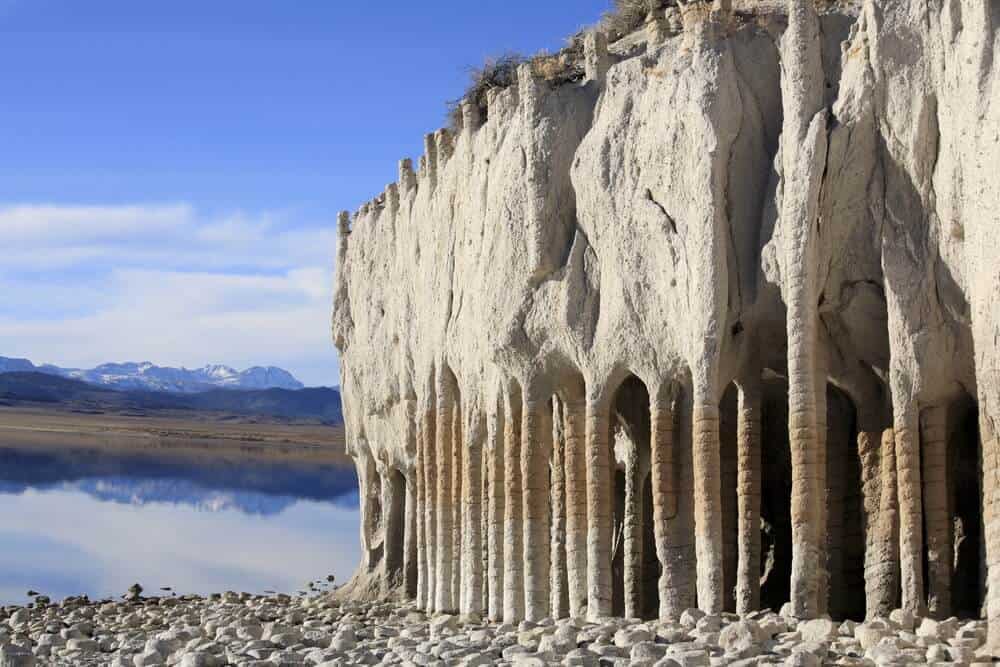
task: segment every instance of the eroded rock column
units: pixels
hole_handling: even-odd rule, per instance
[[[552,501],[549,471],[549,465],[552,449],[552,408],[548,396],[538,386],[530,385],[524,393],[522,440],[522,457],[524,540],[523,548],[525,597],[525,618],[530,621],[538,621],[549,616],[550,588],[550,505]]]
[[[920,467],[919,422],[916,410],[909,406],[900,406],[894,419],[895,449],[897,471],[900,543],[901,608],[916,615],[922,615],[924,608],[924,591],[922,565],[923,539],[922,490]]]
[[[482,601],[483,577],[482,562],[482,455],[483,448],[482,437],[482,426],[476,416],[471,416],[467,433],[467,448],[463,459],[464,471],[462,487],[463,493],[463,528],[461,533],[462,545],[462,596],[460,610],[464,613],[482,614]]]
[[[424,460],[423,462],[425,497],[424,533],[426,542],[425,548],[426,556],[426,577],[427,587],[426,608],[430,611],[436,610],[437,572],[437,518],[438,497],[436,463],[437,459],[436,424],[437,415],[436,408],[436,387],[422,418],[422,425]]]
[[[586,403],[582,396],[570,395],[563,400],[563,411],[565,446],[566,543],[567,578],[569,615],[575,618],[584,618],[587,613],[587,598],[588,576],[587,568],[588,548],[588,497],[586,443]]]
[[[897,606],[899,583],[898,563],[899,551],[898,538],[896,473],[893,430],[877,428],[873,419],[862,416],[859,421],[861,425],[857,438],[857,443],[861,469],[861,480],[865,523],[864,528],[866,545],[864,562],[866,601],[866,618],[885,617]]]
[[[761,397],[760,376],[759,371],[746,378],[738,384],[737,466],[738,544],[738,560],[735,599],[737,613],[744,614],[760,608],[761,543],[760,538],[761,474]]]
[[[425,522],[424,518],[427,511],[424,478],[424,441],[423,420],[421,415],[420,422],[417,426],[416,449],[414,471],[416,494],[416,508],[415,527],[417,555],[417,569],[416,604],[419,609],[427,609],[427,561]]]
[[[463,521],[464,473],[465,448],[462,409],[460,397],[456,390],[452,418],[452,433],[451,444],[452,458],[449,473],[452,478],[452,503],[450,507],[452,514],[452,524],[456,530],[451,533],[453,561],[452,567],[451,600],[450,609],[460,610],[464,560],[462,555]]]
[[[692,433],[693,444],[694,506],[698,605],[700,609],[708,613],[720,613],[724,610],[723,557],[723,544],[721,506],[721,465],[719,419],[719,411],[713,397],[696,397],[693,414]]]
[[[454,547],[454,504],[452,474],[449,468],[453,460],[453,440],[454,434],[453,423],[455,407],[455,390],[447,369],[440,369],[437,378],[437,422],[436,426],[437,442],[437,460],[439,464],[437,479],[437,517],[435,611],[449,613],[456,611],[453,592],[453,570],[455,558]]]
[[[642,579],[642,567],[643,557],[641,523],[642,510],[641,501],[641,487],[639,459],[636,444],[633,440],[625,453],[625,493],[623,526],[624,536],[624,612],[626,618],[640,618],[643,608]]]
[[[488,516],[487,522],[489,534],[488,541],[488,616],[491,621],[501,621],[504,616],[504,499],[505,490],[504,459],[504,411],[502,405],[488,415],[487,428],[487,473],[489,481]]]
[[[947,484],[947,448],[946,411],[944,407],[935,406],[924,410],[920,420],[922,457],[921,462],[923,493],[922,499],[927,546],[927,612],[932,618],[946,619],[951,613],[951,587],[953,554]]]
[[[586,399],[586,454],[588,543],[587,552],[588,618],[595,619],[612,615],[612,566],[611,562],[612,540],[612,514],[613,506],[609,501],[609,490],[611,486],[611,475],[608,437],[609,433],[609,416],[610,406],[606,397],[593,394]]]
[[[505,622],[517,622],[524,619],[524,576],[522,480],[521,463],[521,392],[516,386],[508,391],[504,423],[505,444],[504,451],[505,486],[504,543],[504,609],[503,618]]]
[[[567,617],[569,613],[567,575],[566,542],[566,506],[565,481],[565,441],[564,420],[561,400],[557,397],[552,398],[552,452],[550,470],[552,520],[550,542],[550,612],[552,617],[557,619]]]
[[[678,503],[677,498],[674,440],[674,420],[673,399],[665,385],[650,392],[651,450],[651,480],[655,545],[661,570],[658,582],[659,602],[659,616],[661,620],[678,619],[686,606],[686,601],[679,595],[677,590],[686,574],[680,567],[680,562],[673,554],[671,539],[670,522],[676,519]]]
[[[417,582],[418,558],[417,554],[418,536],[417,525],[419,516],[416,504],[416,488],[415,471],[405,477],[404,541],[403,546],[403,572],[405,588],[405,593],[408,599],[415,599],[417,595]]]

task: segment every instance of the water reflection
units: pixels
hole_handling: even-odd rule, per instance
[[[135,455],[75,448],[21,449],[0,447],[0,603],[23,603],[29,587],[55,597],[84,593],[97,597],[121,594],[135,580],[150,590],[167,585],[177,591],[205,593],[229,589],[257,592],[272,590],[294,592],[306,581],[334,574],[340,582],[346,580],[359,560],[357,486],[354,470],[330,465],[176,458],[150,453]]]

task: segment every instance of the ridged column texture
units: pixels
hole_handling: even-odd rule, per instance
[[[738,557],[737,576],[735,596],[736,612],[743,615],[760,607],[761,540],[760,523],[761,491],[761,410],[760,377],[756,375],[739,384],[738,405],[737,450]]]
[[[550,468],[552,517],[550,543],[550,614],[554,619],[564,618],[569,615],[566,547],[566,507],[567,503],[565,481],[565,435],[562,403],[558,397],[554,397],[552,409],[552,452]]]
[[[453,445],[454,391],[442,371],[438,373],[437,388],[437,460],[439,464],[437,476],[437,523],[435,611],[441,613],[451,613],[455,611],[453,591],[453,569],[455,560],[454,545],[454,501],[450,466],[453,459]]]
[[[678,503],[677,494],[676,460],[674,441],[674,414],[672,402],[660,392],[651,394],[650,406],[651,480],[653,507],[654,535],[657,556],[661,569],[658,581],[659,603],[659,616],[661,620],[679,619],[687,603],[677,592],[687,574],[674,554],[671,543],[670,522],[676,520]]]
[[[692,425],[694,489],[694,506],[698,607],[707,613],[721,613],[724,609],[723,562],[723,544],[721,506],[721,498],[719,412],[716,404],[695,404]]]
[[[927,567],[927,612],[931,618],[944,619],[951,615],[951,587],[953,551],[947,482],[947,441],[945,408],[936,406],[925,409],[921,416],[921,467],[923,491],[922,501],[926,539]]]
[[[549,465],[552,449],[552,409],[549,400],[526,391],[523,411],[522,444],[522,458],[524,537],[523,549],[526,620],[537,622],[550,615],[550,515],[552,502]]]
[[[451,535],[452,542],[451,601],[450,609],[456,610],[460,609],[462,587],[466,579],[463,575],[464,558],[462,553],[463,517],[463,501],[464,495],[463,474],[465,454],[465,446],[463,434],[463,416],[460,400],[456,395],[454,402],[452,416],[452,433],[451,444],[452,460],[449,470],[452,477],[452,489],[450,510],[452,514],[452,525],[454,529]]]
[[[464,472],[462,487],[463,491],[463,528],[461,533],[462,545],[462,588],[463,594],[460,609],[463,613],[481,614],[483,610],[482,599],[483,580],[482,557],[482,443],[470,432],[467,438],[467,446],[463,460]]]
[[[588,527],[587,518],[588,506],[586,440],[586,404],[583,400],[566,399],[563,404],[565,447],[566,533],[566,556],[569,614],[575,618],[584,618],[587,614],[587,589]]]
[[[422,418],[417,428],[416,451],[414,470],[416,485],[416,525],[415,529],[417,542],[417,582],[415,602],[419,609],[426,609],[427,603],[427,544],[425,528],[426,504],[426,496],[424,476],[425,453],[424,448],[424,429]]]
[[[426,562],[426,578],[427,586],[426,609],[433,612],[436,608],[437,572],[437,515],[438,499],[437,478],[436,407],[436,402],[432,401],[431,405],[423,415],[422,430],[423,434],[425,505],[424,525]]]
[[[894,421],[895,447],[897,473],[900,538],[901,608],[916,615],[922,615],[924,610],[924,589],[922,559],[923,553],[923,526],[921,473],[920,469],[919,420],[915,410],[909,409],[896,414]]]
[[[487,425],[487,456],[489,497],[488,502],[488,616],[491,621],[501,621],[504,615],[504,501],[505,487],[504,462],[504,413],[501,407],[497,412],[489,414]]]
[[[588,399],[586,406],[586,452],[588,541],[587,554],[588,618],[594,619],[612,615],[612,574],[611,570],[612,526],[612,506],[609,502],[609,489],[611,485],[611,471],[609,467],[609,407],[605,401]]]
[[[624,535],[624,609],[626,618],[640,618],[643,609],[642,568],[643,559],[641,518],[642,514],[640,472],[638,462],[638,453],[633,443],[626,455],[625,468],[625,496],[623,525]]]
[[[524,619],[523,518],[521,457],[521,398],[519,392],[508,398],[508,409],[505,414],[505,444],[504,455],[505,471],[504,560],[504,609],[503,618],[505,622],[517,622]]]

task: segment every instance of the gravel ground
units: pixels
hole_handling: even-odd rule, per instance
[[[207,598],[191,597],[142,598],[134,591],[126,601],[93,601],[73,597],[53,605],[43,597],[31,607],[6,607],[0,610],[0,666],[43,665],[179,665],[183,667],[382,664],[427,665],[656,665],[662,667],[724,665],[892,665],[991,662],[975,656],[987,632],[984,621],[915,619],[901,612],[862,624],[821,620],[799,622],[768,611],[741,617],[732,614],[708,615],[689,609],[677,623],[614,619],[593,623],[570,619],[516,624],[488,624],[474,617],[427,616],[411,607],[387,603],[336,603],[327,596],[258,596],[229,592]]]

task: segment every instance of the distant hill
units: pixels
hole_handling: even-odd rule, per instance
[[[218,388],[226,389],[247,390],[281,389],[292,390],[301,389],[305,386],[286,370],[272,366],[264,367],[256,366],[240,371],[224,365],[213,364],[197,369],[163,367],[147,362],[106,363],[91,369],[63,368],[48,364],[37,366],[27,359],[0,357],[0,373],[17,372],[34,372],[80,380],[93,384],[127,390],[140,390],[183,393],[196,393]]]
[[[24,403],[38,403],[85,411],[125,411],[190,410],[285,418],[314,420],[334,424],[343,423],[339,390],[329,388],[244,390],[238,391],[219,389],[195,393],[178,393],[137,390],[124,390],[92,384],[74,379],[34,371],[30,372],[0,372],[0,402],[9,405]]]

